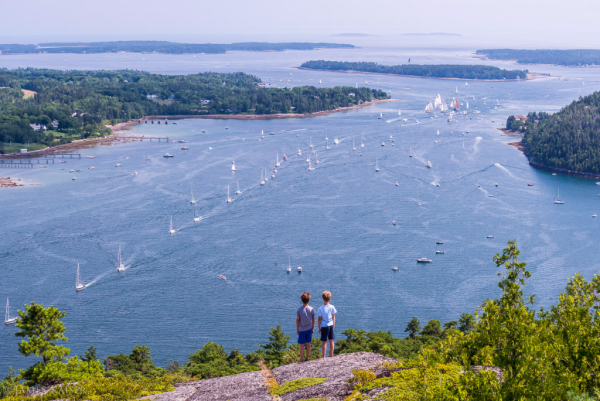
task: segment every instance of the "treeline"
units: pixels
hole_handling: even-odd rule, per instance
[[[498,272],[500,293],[497,299],[485,299],[474,315],[463,314],[460,320],[444,323],[431,319],[423,328],[415,317],[406,326],[407,338],[394,338],[390,332],[367,332],[350,329],[343,332],[345,338],[336,342],[336,354],[367,351],[400,359],[381,368],[390,371],[378,379],[373,372],[355,370],[349,384],[353,393],[348,399],[367,399],[365,393],[378,388],[386,388],[385,400],[440,400],[465,401],[546,400],[591,401],[600,399],[600,313],[600,276],[596,275],[589,281],[579,274],[569,279],[565,291],[558,296],[558,303],[547,308],[535,308],[535,294],[524,297],[524,288],[531,275],[525,263],[519,261],[520,252],[515,241],[509,241],[508,246],[494,257],[494,272]],[[24,356],[35,356],[39,361],[16,374],[12,368],[0,385],[0,397],[12,401],[35,400],[22,396],[27,388],[49,384],[72,383],[67,389],[88,399],[129,399],[172,389],[175,382],[216,377],[257,370],[260,362],[271,368],[299,361],[298,344],[289,345],[291,339],[278,326],[270,330],[268,341],[256,351],[244,355],[236,350],[227,353],[220,345],[210,342],[194,353],[182,364],[172,360],[164,369],[152,363],[149,347],[135,346],[130,354],[112,355],[100,361],[93,345],[81,356],[69,357],[70,351],[65,345],[65,328],[61,320],[66,314],[53,307],[48,308],[32,303],[19,313],[16,336],[22,338],[18,349]],[[73,399],[63,392],[56,391],[42,400]],[[319,342],[315,337],[311,359],[319,358]]]
[[[491,66],[475,65],[415,65],[411,64],[388,66],[372,62],[346,62],[318,60],[316,61],[309,61],[302,64],[301,68],[337,71],[353,71],[386,74],[392,74],[436,78],[484,79],[523,79],[527,78],[528,70],[506,70]]]
[[[276,43],[260,42],[246,42],[227,44],[202,44],[180,43],[164,41],[115,41],[113,42],[56,42],[35,44],[0,44],[0,51],[6,54],[29,53],[98,53],[127,52],[180,54],[191,53],[206,53],[215,54],[230,51],[272,51],[295,50],[310,50],[318,48],[355,48],[349,44],[295,42]]]
[[[550,115],[546,113],[530,113],[526,122],[521,122],[510,117],[507,122],[507,128],[524,132],[523,144],[527,155],[530,160],[547,167],[560,168],[585,173],[600,173],[600,92],[596,92],[573,102],[556,113]]]
[[[526,50],[504,49],[489,49],[485,50],[477,50],[476,54],[480,55],[484,55],[491,59],[506,60],[515,60],[521,64],[550,64],[566,66],[575,66],[600,65],[600,50],[592,49],[564,50]]]
[[[318,88],[310,86],[288,88],[262,88],[260,78],[243,73],[203,73],[188,75],[162,75],[130,70],[116,71],[64,71],[28,68],[12,70],[0,69],[0,141],[7,142],[53,144],[67,142],[72,139],[103,135],[110,131],[104,125],[136,119],[149,115],[247,114],[310,113],[351,106],[370,100],[389,98],[385,92],[368,88],[337,87],[333,88]],[[25,99],[21,88],[36,92],[33,97]],[[35,131],[29,124],[44,124],[47,130]],[[52,121],[59,122],[56,130],[52,125]]]

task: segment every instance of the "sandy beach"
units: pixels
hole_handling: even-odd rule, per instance
[[[25,186],[21,179],[6,177],[7,178],[0,177],[0,188],[12,188]]]

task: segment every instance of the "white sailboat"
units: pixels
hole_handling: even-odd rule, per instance
[[[437,135],[438,137],[440,133],[438,129],[437,131]]]
[[[319,153],[315,152],[315,159],[316,159],[315,163],[318,164],[320,163],[318,159],[318,154]]]
[[[410,150],[409,157],[413,157],[412,148],[412,146],[410,146]]]
[[[383,118],[383,114],[381,112],[380,115],[378,118],[378,119],[382,119]]]
[[[465,86],[468,87],[468,82],[465,82]]]
[[[319,84],[322,84],[321,78],[319,81]]]
[[[238,195],[242,193],[241,189],[240,191],[239,183],[240,182],[236,181],[237,186],[237,190],[236,190],[235,194],[239,194]]]
[[[172,214],[170,220],[169,232],[170,234],[174,234],[177,230],[173,228],[172,221]]]
[[[191,198],[190,202],[191,204],[195,204],[197,201],[197,199],[196,201],[193,195],[193,191],[191,188]]]
[[[124,264],[122,263],[121,254],[121,248],[119,245],[118,258],[118,266],[117,270],[120,272],[124,271],[126,268]]]
[[[285,150],[285,144],[283,147],[283,160],[287,160],[287,156]]]
[[[298,155],[301,156],[302,154],[302,152],[298,144]]]
[[[85,287],[85,286],[82,282],[81,284],[80,275],[80,271],[79,262],[77,267],[76,282],[76,291],[80,291],[84,289]]]
[[[275,166],[278,167],[280,166],[280,163],[278,157],[278,151],[277,153],[276,162]]]
[[[455,94],[458,94],[458,90],[456,86]]]
[[[236,169],[234,160],[232,160],[232,166],[231,168],[232,172],[236,172],[237,171]]]
[[[361,148],[365,147],[364,146],[364,143],[365,139],[363,134],[361,141]]]
[[[309,162],[310,160],[310,150],[307,150],[307,157],[306,161]]]
[[[314,170],[314,166],[313,168],[310,161],[310,157],[308,161],[309,164],[308,171],[312,171]]]
[[[260,185],[263,186],[265,185],[265,181],[263,177],[263,169],[261,169],[261,178]]]
[[[314,145],[312,143],[312,137],[310,137],[310,141],[309,144],[310,142],[309,146],[310,148],[314,148]]]
[[[434,108],[441,108],[442,104],[442,100],[440,94],[438,93],[435,99],[434,104],[433,103]]]
[[[401,116],[401,110],[399,110],[398,113],[399,116]]]
[[[376,158],[376,167],[375,171],[377,172],[381,171],[380,170],[378,166],[378,158]]]
[[[425,110],[425,112],[428,113],[434,112],[435,108],[431,102],[430,102],[426,105]]]
[[[288,263],[287,273],[290,273],[291,271],[291,261],[289,258]]]
[[[234,199],[230,198],[230,187],[228,184],[227,197],[227,203],[231,203],[233,200]]]
[[[356,151],[355,142],[354,141],[354,137],[353,139],[353,151]]]
[[[464,142],[463,140],[463,151],[465,151],[465,147]]]
[[[440,111],[443,113],[448,111],[449,110],[448,106],[445,102],[445,101],[442,100],[441,102]]]
[[[328,138],[326,138],[326,150],[329,150],[330,148],[328,144]]]
[[[336,138],[334,140],[334,144],[337,144],[335,145],[339,144],[340,141]]]
[[[466,103],[466,109],[470,108],[469,107],[469,103],[467,101]]]
[[[430,161],[427,161],[426,165],[427,166],[425,167],[432,168],[432,165]]]
[[[200,215],[199,217],[196,205],[195,207],[194,222],[199,222],[200,220]]]
[[[562,200],[560,200],[559,188],[558,190],[557,197],[555,201],[554,200],[554,204],[564,204],[566,203]]]
[[[17,319],[17,317],[12,317],[10,313],[10,308],[9,299],[7,298],[6,310],[4,323],[8,325],[8,324],[12,324],[16,323]]]

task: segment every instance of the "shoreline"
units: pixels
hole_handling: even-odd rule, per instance
[[[295,67],[296,69],[310,71],[336,72],[340,73],[359,74],[384,75],[389,76],[393,76],[415,78],[433,79],[448,80],[467,81],[476,82],[513,82],[526,81],[544,78],[549,78],[549,75],[544,75],[537,73],[528,73],[526,78],[517,80],[518,79],[481,79],[459,78],[437,77],[432,77],[413,75],[407,75],[387,73],[372,72],[368,72],[349,70],[332,70],[316,69],[299,67]]]
[[[211,115],[155,115],[142,117],[139,121],[146,121],[154,119],[223,119],[246,120],[260,120],[315,117],[356,109],[360,109],[371,106],[371,105],[380,103],[402,101],[401,99],[384,99],[382,100],[375,100],[348,107],[342,107],[331,110],[327,110],[311,113],[282,113],[258,115],[247,115],[233,114],[229,115],[223,114]],[[113,133],[117,132],[124,129],[128,126],[137,124],[137,122],[133,121],[115,125]],[[113,130],[112,125],[107,127]]]
[[[139,119],[119,123],[113,126],[107,125],[106,127],[111,129],[112,134],[105,137],[89,139],[77,140],[67,144],[53,146],[27,153],[31,155],[38,153],[57,153],[90,148],[100,145],[110,145],[114,142],[123,141],[128,141],[119,137],[119,134],[123,131],[129,130],[132,126],[137,125],[145,121],[156,119],[226,119],[249,120],[262,120],[275,119],[298,118],[316,117],[356,109],[361,109],[379,103],[403,101],[400,99],[384,99],[382,100],[375,100],[348,107],[342,107],[332,110],[328,110],[312,113],[304,113],[300,114],[286,113],[259,115],[172,115],[168,116],[162,115],[145,116]],[[11,158],[19,158],[22,156],[11,154],[0,155],[0,158],[10,159]]]
[[[552,173],[562,174],[592,179],[600,179],[600,173],[589,173],[576,171],[563,168],[547,166],[541,164],[531,160],[530,159],[521,140],[517,142],[512,142],[507,144],[510,146],[514,146],[526,156],[528,160],[529,165],[539,170],[548,171]]]
[[[516,65],[526,65],[549,66],[559,67],[572,68],[600,68],[600,65],[586,65],[582,66],[568,65],[555,64],[541,63],[519,63],[518,60],[510,59],[491,59],[487,57],[487,55],[480,56],[476,55],[472,57],[478,59],[485,61],[505,61],[511,64]]]

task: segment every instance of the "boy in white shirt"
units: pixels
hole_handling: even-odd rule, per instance
[[[330,349],[329,356],[333,358],[334,346],[334,341],[335,337],[334,333],[336,308],[328,303],[331,299],[331,294],[328,290],[322,293],[324,305],[319,307],[317,314],[318,318],[319,332],[321,334],[322,348],[322,355],[325,359],[327,344],[329,341]]]

